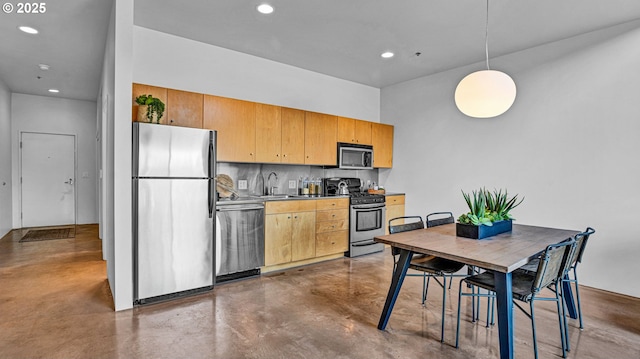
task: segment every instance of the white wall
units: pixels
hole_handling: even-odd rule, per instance
[[[12,229],[12,178],[11,173],[12,169],[11,162],[11,92],[4,82],[0,78],[0,239]]]
[[[379,122],[380,100],[380,89],[348,81],[265,59],[140,27],[134,25],[134,82],[246,100],[372,121]]]
[[[12,93],[12,111],[11,142],[13,185],[13,228],[21,228],[20,214],[21,209],[19,142],[21,132],[34,132],[64,134],[71,134],[76,136],[77,155],[76,190],[77,201],[76,216],[78,224],[97,223],[97,170],[95,160],[95,145],[96,125],[95,121],[96,103],[92,101],[85,101]],[[82,177],[82,173],[87,173],[89,177]]]
[[[629,295],[640,297],[640,281],[627,280],[640,270],[640,243],[635,225],[640,215],[640,196],[636,188],[640,180],[640,122],[638,118],[640,107],[638,84],[640,80],[640,22],[568,39],[492,60],[492,68],[504,70],[513,76],[518,88],[517,100],[508,113],[493,119],[472,119],[461,114],[454,105],[453,96],[457,83],[467,74],[482,68],[482,64],[453,70],[381,89],[381,121],[395,125],[394,169],[381,172],[381,181],[390,191],[407,193],[406,213],[424,215],[432,211],[451,210],[457,216],[468,210],[459,190],[471,191],[485,185],[488,189],[503,188],[526,197],[524,203],[513,212],[519,223],[574,229],[596,228],[596,233],[589,243],[579,275],[582,284]]]
[[[100,174],[99,185],[100,212],[99,225],[102,242],[103,258],[107,263],[107,276],[111,292],[114,297],[114,303],[119,292],[116,288],[114,244],[114,215],[113,168],[113,153],[114,149],[113,140],[114,104],[115,50],[115,1],[111,13],[104,54],[98,102],[102,112],[98,115],[99,139],[98,143],[100,147],[98,151],[100,155],[98,170]]]
[[[103,216],[100,223],[104,226],[102,233],[105,241],[107,265],[107,276],[114,299],[115,309],[119,311],[133,307],[132,221],[131,216],[131,107],[133,16],[133,2],[126,0],[114,0],[105,49],[100,94],[101,107],[104,106],[99,117],[101,124],[101,158],[103,174],[101,186],[104,202],[102,209]]]

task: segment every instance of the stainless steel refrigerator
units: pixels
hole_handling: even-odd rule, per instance
[[[169,299],[212,289],[214,284],[215,258],[215,205],[216,131],[143,123],[133,123],[133,179],[134,269],[134,304],[142,304]]]

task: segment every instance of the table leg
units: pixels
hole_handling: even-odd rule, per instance
[[[413,255],[412,251],[401,249],[399,258],[395,272],[393,274],[391,285],[389,289],[385,304],[378,325],[378,329],[383,330],[385,329],[391,314],[394,305],[398,295]]]
[[[500,356],[501,359],[514,359],[514,323],[512,295],[512,277],[511,273],[494,272],[497,305],[498,317]]]
[[[566,313],[570,316],[569,317],[573,319],[577,319],[578,317],[576,309],[575,302],[573,297],[572,290],[570,282],[562,280],[562,284],[563,296],[567,311]],[[565,279],[569,279],[566,276]]]

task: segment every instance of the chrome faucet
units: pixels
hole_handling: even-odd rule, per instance
[[[276,185],[277,185],[278,179],[277,174],[274,172],[270,172],[267,178],[268,193],[266,194],[270,195],[274,195],[274,192],[277,187],[278,186],[271,186],[271,177],[272,175],[275,176]]]

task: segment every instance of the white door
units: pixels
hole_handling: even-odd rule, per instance
[[[75,135],[68,135],[22,132],[21,137],[21,188],[22,228],[31,227],[65,225],[75,224]]]

